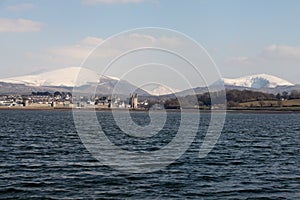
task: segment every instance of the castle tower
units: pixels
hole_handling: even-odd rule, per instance
[[[134,94],[130,95],[130,100],[129,101],[130,107],[134,109],[138,108],[138,94]]]

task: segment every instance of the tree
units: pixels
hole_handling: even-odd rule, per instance
[[[280,93],[277,93],[275,97],[276,97],[277,100],[281,100],[281,98],[282,98]]]
[[[57,90],[54,94],[55,97],[60,96],[61,96],[61,93],[58,91]]]
[[[238,105],[238,103],[233,101],[228,101],[227,104],[228,107],[237,107]]]
[[[67,92],[67,95],[70,97],[72,97],[72,93],[71,92]]]
[[[261,106],[262,108],[265,104],[264,101],[260,100],[262,101],[259,101],[260,108]]]
[[[289,92],[286,91],[282,92],[282,96],[281,94],[282,98],[287,99],[288,99],[288,93]]]
[[[300,97],[300,95],[298,91],[294,90],[292,90],[289,96],[289,99],[299,99]]]
[[[283,103],[282,103],[281,99],[277,101],[277,105],[280,107],[282,107]]]

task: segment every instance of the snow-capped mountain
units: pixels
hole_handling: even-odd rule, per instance
[[[265,88],[275,88],[278,86],[294,86],[294,84],[290,82],[272,75],[264,74],[259,74],[255,75],[251,75],[238,78],[231,78],[233,79],[227,78],[223,78],[222,80],[225,86],[235,86],[252,88],[256,89]]]
[[[160,85],[156,87],[151,90],[145,90],[150,94],[156,96],[171,94],[178,92],[179,92],[179,90],[173,89]]]
[[[65,68],[41,73],[39,74],[22,76],[0,79],[0,82],[3,82],[17,84],[23,84],[29,86],[60,86],[69,87],[80,86],[98,82],[100,78],[100,75],[93,71],[85,68],[77,67],[68,67],[70,68]],[[106,76],[108,77],[102,77],[102,79],[117,80],[119,79],[115,77],[110,77]]]
[[[198,93],[202,93],[207,91],[207,87],[200,87],[179,92],[171,88],[160,86],[149,88],[141,89],[125,80],[120,80],[119,78],[110,76],[102,76],[91,70],[79,67],[71,67],[67,68],[29,75],[7,78],[0,79],[1,94],[5,94],[14,93],[23,94],[31,93],[31,91],[54,91],[58,90],[71,92],[74,87],[83,93],[89,93],[94,92],[95,86],[97,84],[97,93],[102,94],[106,94],[108,95],[113,93],[127,96],[134,91],[140,95],[144,95],[148,96],[149,94],[157,96],[175,93],[180,96],[185,96],[195,92]],[[284,91],[290,91],[299,86],[275,76],[264,74],[258,74],[236,78],[224,78],[214,84],[218,84],[221,80],[227,89],[234,89],[249,88],[256,90],[272,93],[276,93]]]
[[[29,91],[42,91],[62,89],[68,91],[72,91],[72,88],[76,87],[79,92],[85,93],[89,93],[94,92],[95,86],[97,84],[97,93],[106,94],[108,95],[113,93],[117,94],[128,95],[134,91],[140,95],[150,95],[145,91],[136,87],[136,86],[125,80],[121,80],[117,77],[100,75],[93,71],[85,68],[77,67],[68,67],[70,68],[65,68],[37,74],[0,79],[0,83],[2,83],[2,90],[8,93],[13,93],[19,91],[18,93],[21,93],[19,88],[22,88],[26,94]],[[10,91],[9,87],[10,88],[14,88],[14,91]]]

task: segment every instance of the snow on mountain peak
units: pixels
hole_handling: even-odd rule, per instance
[[[260,88],[274,88],[278,86],[294,86],[294,84],[278,77],[266,74],[258,74],[254,75],[251,75],[238,78],[223,78],[222,80],[225,85],[237,86],[253,88],[259,89]]]
[[[120,78],[118,78],[113,76],[103,75],[104,78],[112,79],[113,80],[120,81]]]
[[[19,84],[24,84],[28,86],[62,86],[69,87],[80,86],[85,85],[91,83],[96,83],[99,81],[100,75],[95,72],[89,69],[80,67],[67,67],[69,68],[65,68],[51,71],[45,72],[39,74],[22,76],[8,78],[0,79],[0,82],[3,82]],[[107,78],[116,80],[118,78],[112,77],[107,77]]]
[[[160,85],[156,87],[151,89],[152,90],[147,89],[149,90],[145,90],[150,94],[156,96],[165,95],[174,93],[179,92],[179,90],[173,89],[170,88],[165,86]]]
[[[3,82],[17,84],[24,84],[28,86],[61,86],[70,87],[87,85],[99,83],[99,81],[103,82],[112,81],[120,81],[120,78],[104,75],[101,76],[96,72],[86,68],[78,67],[69,67],[65,68],[36,74],[22,76],[7,78],[0,79],[0,82]],[[246,76],[238,78],[223,78],[222,80],[225,85],[237,86],[260,89],[261,88],[274,88],[278,86],[294,86],[294,84],[278,77],[266,74],[257,74],[255,75]],[[153,95],[162,95],[169,94],[179,91],[163,86],[158,86],[154,88],[148,89],[148,92]]]

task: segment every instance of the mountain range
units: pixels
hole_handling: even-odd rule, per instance
[[[128,96],[133,90],[140,95],[145,96],[154,95],[154,96],[170,94],[170,89],[163,86],[159,86],[150,91],[147,91],[139,88],[133,84],[125,80],[120,80],[119,78],[111,76],[102,76],[91,70],[79,67],[70,67],[68,68],[61,69],[29,75],[0,79],[0,94],[11,94],[15,93],[20,94],[29,94],[34,91],[47,91],[51,92],[58,91],[72,92],[73,88],[76,87],[76,90],[84,94],[93,92],[96,85],[97,85],[97,93],[106,94],[111,94],[115,88],[115,94]],[[246,89],[266,92],[271,93],[276,93],[286,91],[290,91],[295,89],[299,90],[300,86],[278,77],[266,74],[259,74],[255,75],[252,75],[235,78],[224,78],[211,85],[211,87],[223,83],[226,89],[237,89],[241,90]],[[194,93],[202,93],[207,91],[207,87],[198,87],[181,91],[171,89],[179,96],[184,96]]]
[[[85,68],[77,67],[68,67],[70,68],[65,68],[37,74],[31,75],[22,76],[0,79],[0,94],[29,94],[36,91],[44,91],[53,92],[57,91],[64,92],[72,92],[73,88],[76,87],[76,91],[78,91],[83,94],[93,93],[96,85],[97,89],[96,93],[100,93],[106,95],[112,94],[114,92],[115,94],[124,95],[128,96],[133,90],[140,95],[148,95],[150,94],[146,91],[137,87],[129,82],[125,80],[120,80],[119,78],[110,76],[102,76],[91,70]],[[80,73],[80,76],[77,75]]]
[[[230,79],[228,78],[224,78],[220,81],[223,81],[224,85],[235,86],[252,88],[256,89],[267,88],[275,88],[281,86],[294,86],[294,84],[278,77],[266,74],[257,74],[255,75],[245,76],[238,78],[234,78]]]

